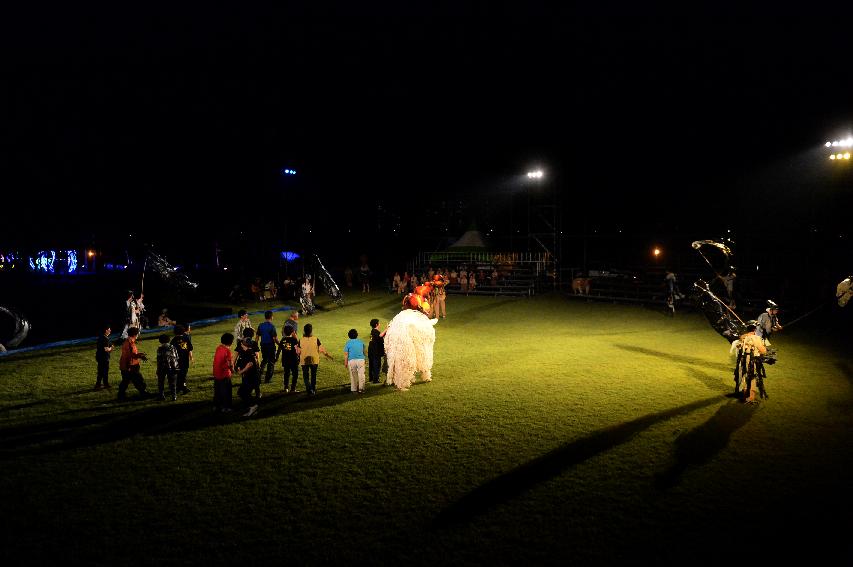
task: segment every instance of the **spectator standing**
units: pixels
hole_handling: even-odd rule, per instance
[[[370,289],[370,276],[371,274],[369,266],[367,263],[366,259],[364,259],[359,269],[359,276],[360,282],[362,286],[362,293],[369,293]]]

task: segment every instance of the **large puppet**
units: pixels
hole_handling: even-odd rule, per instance
[[[30,325],[28,321],[24,316],[13,310],[0,306],[0,316],[2,316],[3,323],[0,327],[4,331],[0,337],[0,352],[5,352],[7,348],[13,348],[18,346],[27,336],[30,329]]]
[[[695,292],[694,302],[700,308],[715,331],[730,343],[730,352],[738,354],[734,372],[735,392],[749,395],[744,386],[750,380],[755,380],[762,398],[768,398],[764,382],[766,375],[764,364],[774,364],[776,360],[776,352],[769,348],[764,355],[756,355],[750,347],[750,342],[744,339],[748,332],[755,329],[755,321],[744,322],[731,307],[716,294],[708,283],[701,279],[692,284]],[[734,270],[730,265],[732,251],[723,244],[707,240],[693,242],[692,247],[699,253],[712,269],[718,278]]]
[[[849,276],[837,285],[836,295],[839,307],[845,307],[848,302],[853,296],[853,276]]]
[[[405,296],[402,305],[403,310],[390,321],[384,339],[384,343],[388,366],[388,384],[392,384],[401,390],[407,390],[415,380],[416,373],[420,373],[421,380],[430,381],[433,362],[433,352],[435,340],[435,331],[434,326],[438,320],[429,318],[431,308],[428,298],[433,289],[429,283],[416,288],[414,292]]]

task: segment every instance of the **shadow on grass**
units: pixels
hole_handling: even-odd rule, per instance
[[[722,391],[726,390],[722,386],[718,376],[704,372],[690,365],[683,365],[682,367],[689,376],[699,381],[709,389],[715,391]],[[734,386],[734,382],[732,378],[732,386]]]
[[[282,393],[267,395],[262,398],[258,413],[250,418],[242,418],[243,409],[235,399],[237,409],[228,415],[212,411],[212,401],[202,401],[189,403],[157,402],[129,413],[92,415],[81,418],[0,429],[0,460],[26,455],[53,453],[105,444],[137,436],[154,436],[197,430],[240,422],[249,422],[287,414],[314,410],[391,393],[395,390],[389,387],[368,389],[364,394],[359,395],[351,393],[348,385],[318,390],[317,396],[308,397],[304,394],[287,395]],[[128,402],[116,402],[100,409],[111,410],[119,406],[127,406],[136,403],[132,397]]]
[[[759,406],[744,404],[738,401],[732,401],[720,407],[716,413],[707,421],[701,425],[679,436],[675,443],[675,455],[676,461],[671,467],[655,476],[654,484],[656,488],[664,490],[677,486],[680,482],[683,474],[688,468],[705,464],[728,445],[731,435],[746,424],[752,417]]]
[[[670,361],[685,364],[701,366],[727,372],[731,372],[733,368],[726,364],[710,362],[700,358],[659,351],[631,345],[626,345],[616,344],[615,346],[624,350],[641,354],[663,358]]]
[[[501,308],[510,303],[516,302],[517,298],[512,298],[494,302],[458,311],[449,311],[449,317],[453,318],[455,326],[464,326],[477,320],[479,314],[488,311]]]
[[[561,474],[567,469],[631,440],[636,434],[657,423],[721,402],[720,396],[713,396],[661,412],[650,414],[628,422],[599,431],[589,436],[558,448],[496,478],[477,488],[441,512],[432,522],[432,529],[442,529],[455,524],[466,522],[500,504],[516,497],[526,491]]]

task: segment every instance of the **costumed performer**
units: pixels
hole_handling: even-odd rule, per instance
[[[386,384],[393,385],[400,390],[407,390],[415,380],[415,373],[420,372],[423,381],[431,381],[431,374],[435,336],[434,326],[438,320],[429,318],[431,309],[427,298],[432,291],[432,285],[426,284],[405,296],[402,303],[402,310],[390,321],[385,334],[385,350],[388,367]]]

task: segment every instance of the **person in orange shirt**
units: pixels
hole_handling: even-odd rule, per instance
[[[147,360],[146,354],[138,351],[137,344],[137,337],[139,333],[139,329],[135,327],[130,327],[127,332],[129,336],[122,345],[120,361],[119,366],[122,378],[118,391],[118,400],[122,401],[126,399],[126,391],[130,382],[135,386],[139,393],[141,398],[147,398],[146,385],[140,371],[140,360]]]
[[[221,338],[221,343],[216,349],[214,356],[213,368],[214,384],[214,402],[215,410],[227,413],[232,411],[232,380],[231,380],[233,364],[232,356],[230,348],[234,341],[234,335],[230,333],[224,333]]]

